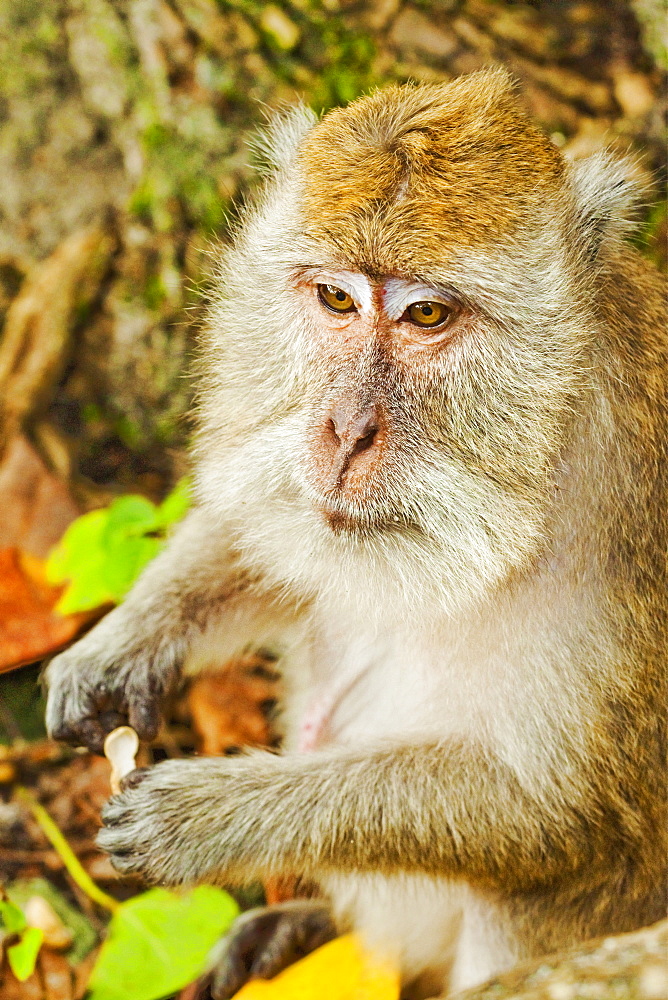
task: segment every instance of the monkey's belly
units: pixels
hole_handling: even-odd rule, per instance
[[[321,880],[321,885],[332,901],[335,913],[342,926],[350,926],[363,935],[369,945],[398,959],[404,983],[411,986],[410,999],[469,988],[514,965],[517,957],[503,929],[500,914],[493,905],[463,883],[423,876],[337,875]]]
[[[404,742],[458,735],[477,736],[480,723],[477,701],[470,698],[462,682],[461,669],[454,657],[449,659],[445,642],[426,644],[419,635],[385,629],[364,631],[357,623],[352,622],[318,631],[313,639],[308,692],[296,724],[299,730],[288,742],[302,751],[334,745],[353,747],[390,739]]]

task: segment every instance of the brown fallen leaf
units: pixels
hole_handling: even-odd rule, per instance
[[[188,708],[191,715],[193,728],[199,738],[201,753],[208,755],[220,755],[240,746],[269,746],[273,742],[269,714],[277,699],[278,678],[270,664],[260,656],[253,655],[240,658],[227,665],[219,672],[202,674],[193,681],[188,696]]]
[[[49,584],[46,580],[42,561],[11,547],[0,551],[0,673],[43,658],[67,644],[89,623],[101,615],[103,609],[63,616],[52,610],[63,589]]]
[[[40,976],[36,970],[25,982],[19,982],[12,973],[6,960],[0,966],[0,1000],[44,1000],[44,992]]]
[[[199,738],[201,753],[209,755],[221,755],[241,746],[270,746],[273,741],[270,710],[275,704],[279,689],[279,678],[270,661],[257,654],[237,659],[227,664],[220,672],[201,675],[194,680],[188,693],[188,706],[194,731]],[[294,898],[296,879],[291,876],[264,880],[266,903],[273,904]]]
[[[76,967],[74,971],[74,987],[73,994],[74,1000],[83,1000],[86,992],[89,979],[99,953],[99,947],[92,950]]]
[[[40,952],[38,963],[38,969],[41,974],[44,990],[44,1000],[73,1000],[74,992],[74,986],[72,970],[67,958],[60,954],[43,946]]]
[[[267,905],[272,905],[290,900],[296,897],[297,881],[296,876],[285,875],[266,879],[263,883]]]
[[[81,513],[70,494],[66,484],[49,470],[30,443],[23,435],[18,434],[10,440],[0,463],[0,549],[13,546],[38,557],[45,557],[50,549],[61,537],[68,525]]]

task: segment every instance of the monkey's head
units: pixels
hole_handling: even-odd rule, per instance
[[[343,588],[352,573],[373,594],[393,588],[455,608],[532,562],[543,543],[560,455],[583,406],[598,341],[595,286],[618,217],[631,197],[622,168],[601,156],[583,168],[570,165],[526,116],[507,74],[496,69],[460,79],[451,84],[389,87],[320,119],[302,109],[277,123],[268,141],[271,175],[254,211],[249,211],[220,270],[220,291],[205,340],[205,371],[202,390],[201,489],[238,531],[239,545],[269,573],[315,590]]]

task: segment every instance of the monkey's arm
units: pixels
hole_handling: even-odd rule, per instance
[[[184,662],[194,655],[214,623],[220,627],[215,649],[222,663],[237,650],[225,645],[225,610],[235,608],[238,616],[252,588],[251,582],[236,562],[219,526],[212,523],[206,511],[197,507],[187,516],[158,557],[148,566],[126,599],[81,640],[53,660],[44,674],[49,689],[46,718],[48,731],[55,738],[89,746],[99,753],[106,733],[127,719],[143,740],[155,737],[159,725],[162,700],[177,685]],[[251,621],[245,620],[246,640],[253,634]],[[230,628],[234,631],[234,610],[228,615]]]
[[[459,876],[509,890],[526,888],[595,861],[595,843],[608,834],[590,818],[574,788],[559,787],[553,774],[544,780],[550,799],[526,792],[510,768],[480,748],[451,741],[435,745],[403,747],[355,755],[336,753],[280,757],[258,752],[242,758],[169,761],[130,777],[126,789],[107,804],[99,842],[121,872],[139,872],[153,882],[176,883],[218,878],[240,881],[291,871],[313,876],[328,870],[389,873],[403,871]]]

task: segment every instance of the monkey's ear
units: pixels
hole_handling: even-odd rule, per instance
[[[646,192],[638,166],[631,158],[617,158],[604,150],[585,159],[570,161],[570,178],[575,199],[576,223],[590,251],[596,252],[604,240],[621,238],[634,228],[637,209]]]
[[[253,146],[262,164],[268,172],[285,170],[293,165],[299,145],[307,133],[318,122],[318,115],[303,104],[299,104],[275,115],[269,122],[266,128],[253,139]]]

